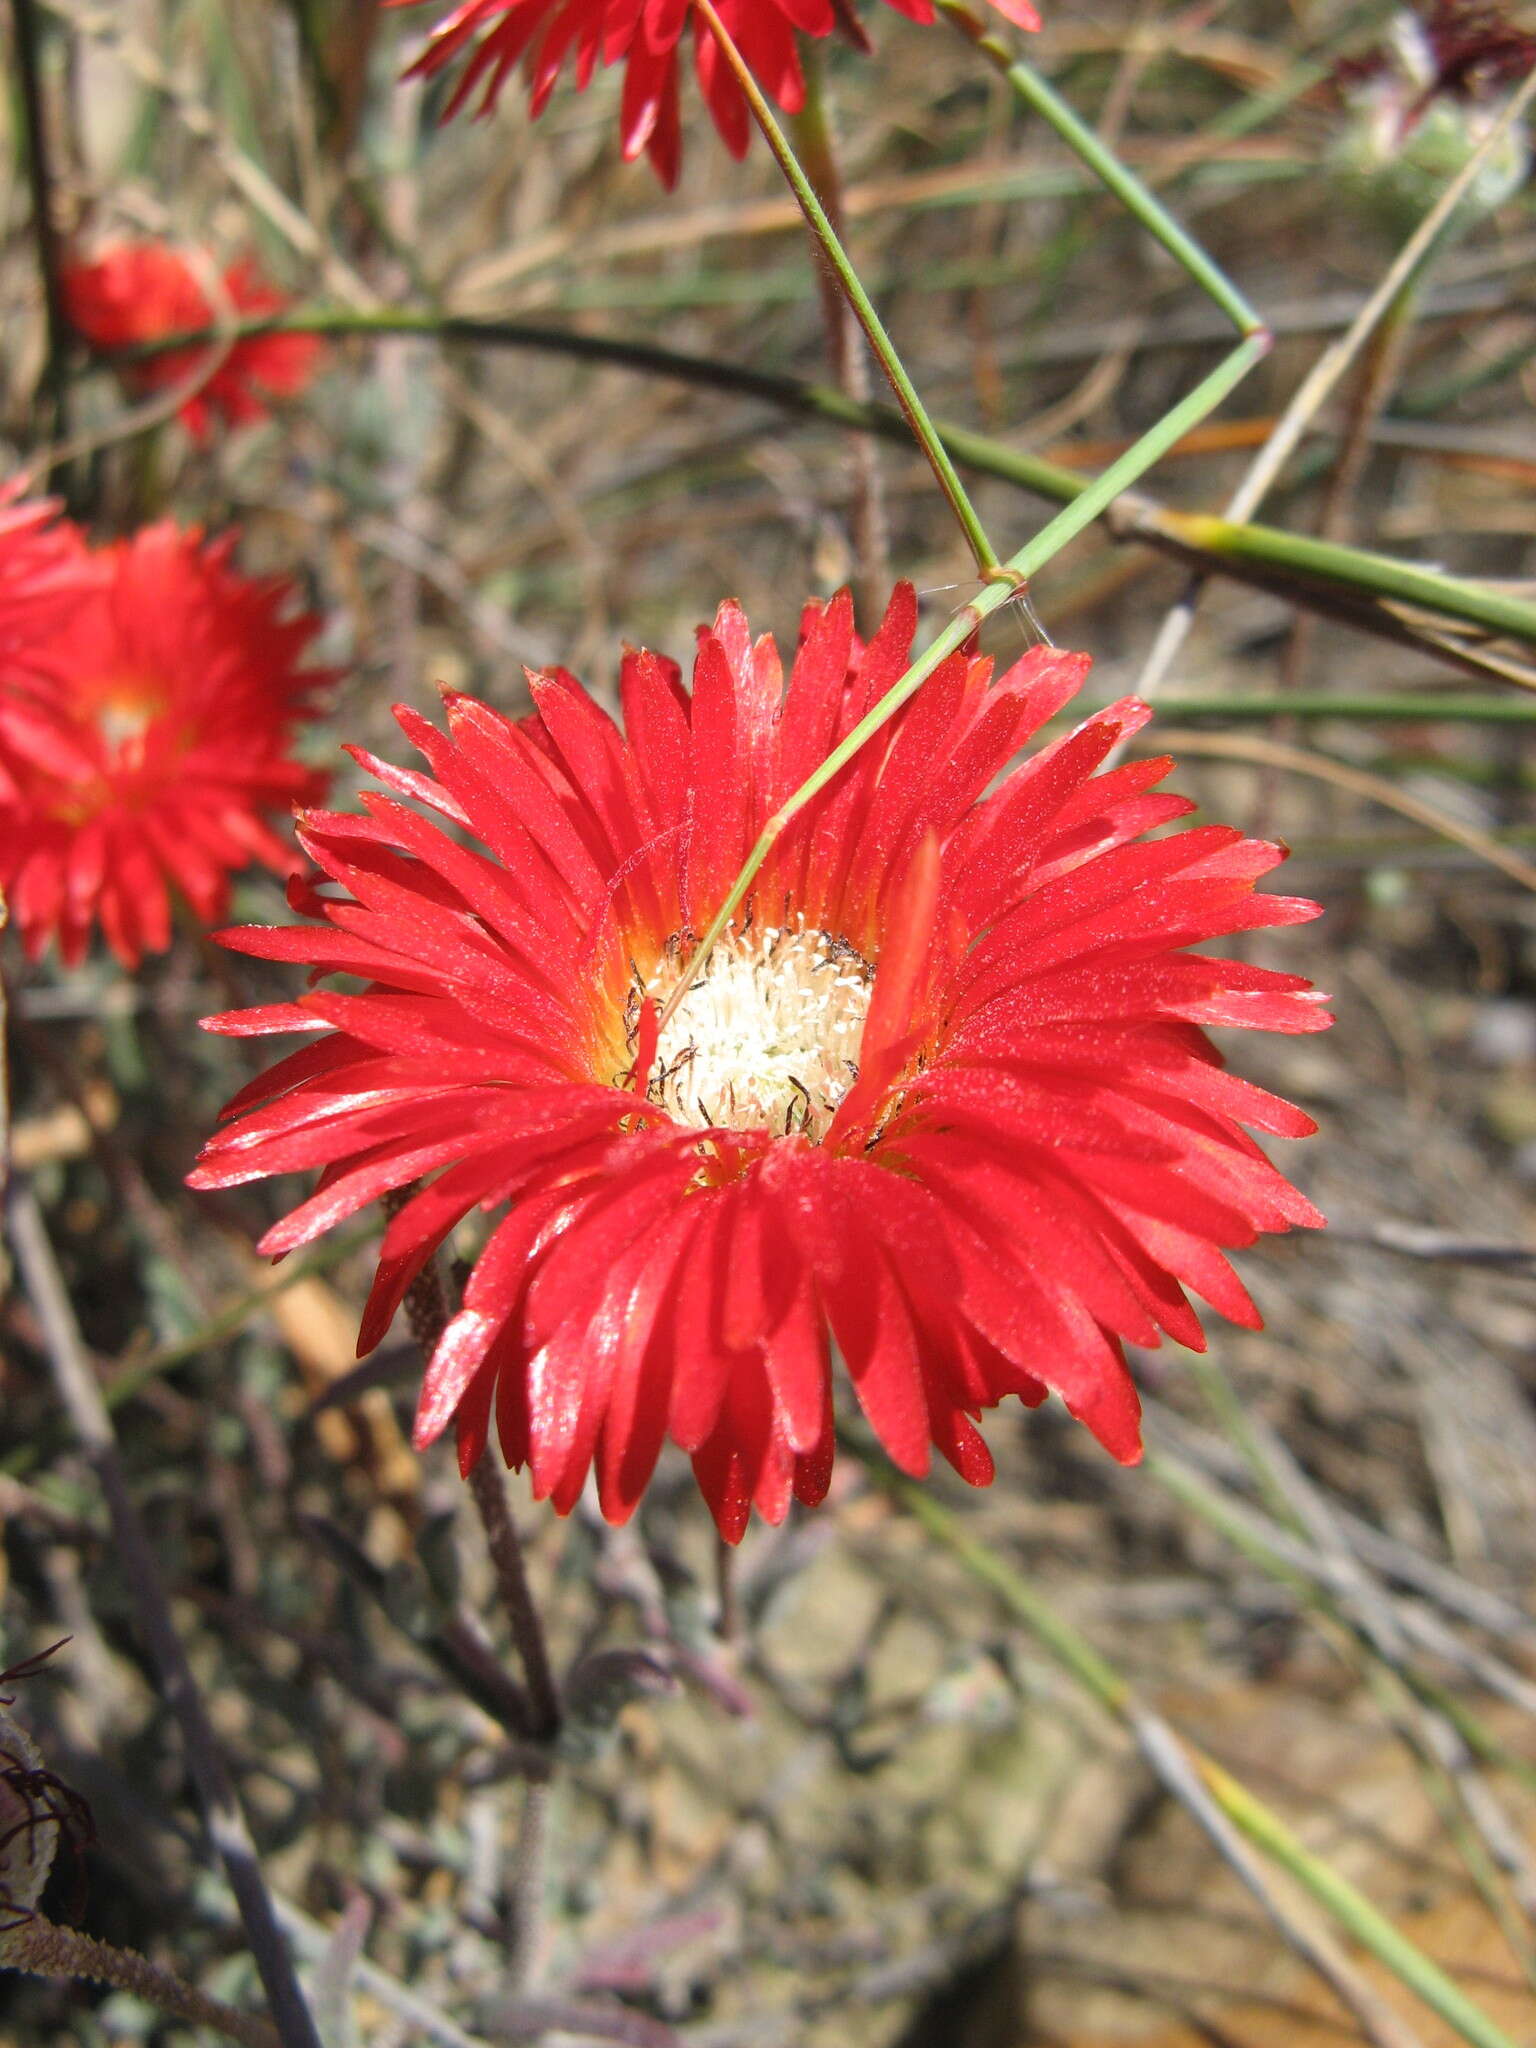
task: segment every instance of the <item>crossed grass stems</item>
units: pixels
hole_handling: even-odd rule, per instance
[[[985,439],[935,428],[809,180],[709,0],[694,1],[723,46],[768,144],[966,539],[982,586],[869,714],[773,816],[690,960],[664,1016],[671,1014],[741,905],[778,837],[801,811],[987,617],[1020,598],[1034,575],[1216,409],[1269,350],[1271,338],[1256,310],[1151,192],[964,0],[935,0],[940,11],[1178,263],[1232,325],[1237,339],[1227,356],[1143,436],[1093,479],[1022,458],[1015,477],[1066,502],[1037,535],[1004,559],[997,553],[963,487],[950,451],[988,467]],[[1512,2048],[1509,2038],[1437,1967],[1255,1796],[1151,1711],[1112,1667],[1010,1567],[970,1536],[927,1494],[890,1474],[880,1474],[896,1499],[942,1540],[1096,1703],[1123,1723],[1166,1788],[1192,1813],[1295,1950],[1329,1986],[1376,2048],[1413,2048],[1417,2036],[1361,1977],[1318,1919],[1270,1881],[1275,1867],[1473,2048]],[[1149,1467],[1179,1498],[1280,1578],[1309,1587],[1308,1599],[1351,1643],[1374,1687],[1405,1685],[1413,1697],[1383,1702],[1421,1767],[1434,1778],[1470,1872],[1533,1983],[1536,1967],[1518,1921],[1534,1895],[1529,1873],[1446,1758],[1445,1728],[1478,1758],[1507,1766],[1512,1760],[1462,1706],[1432,1697],[1402,1661],[1401,1640],[1374,1586],[1278,1446],[1259,1442],[1207,1371],[1202,1381],[1278,1515],[1255,1534],[1254,1519],[1204,1486],[1174,1450],[1155,1448]],[[1424,274],[1481,166],[1536,96],[1535,75],[1411,237],[1355,321],[1302,383],[1221,518],[1183,518],[1163,543],[1193,561],[1193,580],[1156,639],[1145,680],[1153,686],[1167,669],[1212,566],[1315,577],[1371,599],[1416,601],[1487,629],[1536,640],[1536,610],[1518,600],[1356,551],[1255,528],[1251,518],[1318,411],[1405,289]],[[220,324],[209,337],[222,349],[241,333],[275,325],[384,330],[393,325],[496,339],[495,325],[428,315],[414,323],[362,309],[334,318]],[[824,391],[804,407],[866,431],[890,432],[890,415]],[[145,407],[128,432],[159,423],[186,394],[179,390]],[[627,351],[636,366],[676,372],[680,359],[644,349]],[[788,380],[756,380],[781,404],[811,395]],[[207,1334],[209,1344],[230,1333],[229,1316]],[[192,389],[209,374],[207,358],[188,382]]]

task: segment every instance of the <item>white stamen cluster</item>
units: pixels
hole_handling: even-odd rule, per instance
[[[766,1128],[777,1134],[800,1132],[818,1142],[857,1076],[860,1047],[872,991],[873,968],[846,942],[800,924],[799,928],[764,926],[722,936],[662,1032],[648,1096],[678,1121],[699,1127]],[[670,963],[654,976],[646,992],[664,1007],[682,969]]]

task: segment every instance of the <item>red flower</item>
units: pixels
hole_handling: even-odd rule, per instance
[[[74,525],[58,519],[57,500],[21,501],[15,485],[0,486],[0,663],[20,649],[102,582],[102,574]]]
[[[868,649],[857,648],[847,594],[809,611],[786,694],[772,641],[755,642],[733,603],[701,634],[691,697],[671,662],[631,650],[621,669],[625,732],[562,670],[532,678],[536,713],[518,722],[449,692],[447,736],[406,708],[396,714],[431,773],[356,756],[391,792],[366,797],[367,815],[311,814],[300,838],[338,894],[296,889],[295,905],[323,924],[223,933],[235,951],[365,978],[362,994],[321,993],[206,1020],[215,1032],[323,1034],[240,1091],[191,1180],[209,1189],[320,1167],[320,1189],[261,1240],[268,1255],[292,1251],[387,1192],[422,1183],[388,1224],[358,1348],[376,1345],[421,1266],[472,1208],[502,1210],[428,1367],[415,1430],[424,1447],[455,1417],[463,1469],[481,1456],[493,1407],[504,1456],[566,1512],[594,1467],[604,1513],[618,1521],[634,1508],[667,1435],[688,1452],[723,1535],[737,1539],[754,1503],[770,1521],[825,1492],[833,1455],[828,1347],[835,1338],[870,1423],[902,1470],[923,1473],[933,1444],[974,1484],[993,1470],[971,1417],[1011,1393],[1035,1405],[1052,1389],[1121,1461],[1139,1456],[1138,1405],[1121,1342],[1204,1341],[1182,1284],[1249,1327],[1258,1314],[1218,1248],[1320,1219],[1239,1127],[1304,1135],[1309,1117],[1225,1071],[1202,1026],[1317,1031],[1329,1021],[1301,978],[1186,950],[1215,935],[1311,919],[1314,904],[1253,891],[1283,850],[1218,826],[1136,843],[1193,806],[1155,790],[1167,758],[1092,772],[1150,713],[1129,699],[1041,750],[985,795],[1016,750],[1077,691],[1087,659],[1038,649],[989,688],[989,663],[954,655],[782,836],[737,919],[658,1036],[659,1013],[766,819],[906,667],[917,605],[903,586]]]
[[[318,621],[292,611],[287,584],[247,579],[228,566],[233,537],[209,544],[164,522],[85,557],[96,579],[70,608],[0,642],[0,880],[28,952],[36,957],[55,934],[66,963],[82,958],[94,919],[125,966],[170,944],[168,887],[177,888],[205,924],[225,915],[229,874],[256,859],[285,874],[296,866],[292,849],[263,822],[263,814],[320,797],[326,778],[287,757],[290,732],[330,673],[298,666]]]
[[[481,115],[490,112],[511,70],[525,59],[534,116],[542,112],[568,56],[573,58],[578,91],[588,86],[598,63],[626,65],[621,117],[623,156],[629,162],[645,151],[668,188],[676,183],[680,159],[678,99],[679,46],[691,11],[690,0],[459,0],[440,20],[408,75],[435,75],[467,50],[471,53],[445,112],[450,117],[482,85]],[[715,0],[721,20],[765,92],[787,111],[798,111],[805,95],[794,32],[823,38],[839,26],[861,34],[850,0]],[[735,157],[744,156],[750,137],[750,110],[712,34],[695,20],[695,62],[700,84],[717,128]],[[1038,29],[1041,21],[1031,0],[990,0],[1000,13],[1023,29]],[[897,12],[921,24],[934,22],[933,0],[886,0]],[[392,0],[394,5],[422,5],[424,0]]]
[[[93,348],[105,352],[125,349],[175,333],[215,326],[219,313],[189,261],[165,243],[118,245],[94,261],[66,264],[61,278],[69,322]],[[119,367],[119,375],[132,395],[143,397],[185,382],[201,362],[215,361],[216,367],[179,409],[179,415],[195,438],[205,439],[213,415],[231,427],[266,416],[269,400],[302,390],[312,374],[320,344],[313,335],[273,333],[236,341],[224,355],[203,349],[175,350]],[[236,315],[251,318],[284,312],[289,301],[265,283],[250,260],[240,260],[222,274],[222,287]]]

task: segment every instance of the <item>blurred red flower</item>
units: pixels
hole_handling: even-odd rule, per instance
[[[280,579],[249,580],[229,566],[233,536],[213,543],[164,522],[94,552],[73,538],[89,576],[68,608],[26,615],[3,568],[13,542],[0,530],[0,881],[28,952],[36,957],[55,936],[66,963],[83,957],[94,922],[125,966],[170,944],[170,889],[177,889],[204,924],[226,914],[229,875],[256,859],[283,874],[297,866],[293,847],[264,823],[264,814],[321,797],[327,778],[288,757],[289,737],[332,672],[298,666],[318,620],[293,608],[290,587]]]
[[[188,259],[166,243],[117,245],[94,260],[67,263],[61,277],[69,322],[94,349],[110,353],[173,334],[215,326],[220,313]],[[265,417],[271,399],[298,393],[311,377],[321,344],[312,335],[277,333],[239,339],[222,354],[218,347],[175,350],[116,367],[127,390],[138,398],[174,387],[191,377],[200,363],[214,365],[208,377],[179,408],[179,416],[198,440],[206,438],[214,416],[230,427]],[[250,318],[284,313],[289,302],[262,279],[253,262],[243,258],[222,273],[222,289],[237,316]]]
[[[12,649],[24,647],[33,636],[103,581],[103,573],[74,524],[60,518],[58,501],[21,499],[16,484],[0,485],[0,665]]]
[[[467,52],[469,56],[444,114],[451,117],[479,87],[483,89],[478,113],[489,113],[514,66],[526,59],[533,115],[541,114],[568,56],[573,59],[578,90],[586,89],[599,63],[626,65],[621,115],[622,152],[627,162],[645,152],[668,188],[676,183],[680,162],[678,94],[679,47],[693,10],[690,0],[462,0],[443,15],[408,75],[433,75]],[[805,91],[794,34],[825,37],[838,27],[861,35],[851,0],[715,0],[721,20],[765,92],[789,113],[800,109]],[[750,137],[749,108],[710,31],[695,18],[695,68],[715,125],[735,157],[744,156]],[[990,5],[1021,28],[1038,29],[1041,21],[1031,0],[990,0]],[[895,11],[922,24],[935,20],[933,0],[885,0]],[[392,0],[394,5],[424,5],[426,0]]]
[[[1302,978],[1187,950],[1213,936],[1311,919],[1315,904],[1253,891],[1284,850],[1217,826],[1140,839],[1194,807],[1156,789],[1166,757],[1093,773],[1150,712],[1126,699],[992,781],[1081,684],[1086,657],[1037,649],[994,684],[985,660],[955,654],[784,832],[732,926],[665,1022],[688,958],[769,816],[906,669],[917,603],[904,585],[868,648],[856,644],[847,594],[808,611],[786,693],[777,653],[729,603],[700,637],[691,695],[668,660],[631,649],[622,666],[623,731],[565,671],[532,677],[536,712],[520,722],[449,692],[446,735],[410,709],[395,714],[430,773],[356,756],[384,786],[361,815],[310,814],[299,836],[336,893],[294,886],[290,898],[317,926],[244,928],[220,935],[235,951],[365,979],[362,993],[319,992],[206,1020],[215,1032],[322,1034],[239,1092],[191,1178],[208,1189],[319,1167],[320,1189],[262,1238],[264,1253],[288,1253],[392,1190],[414,1189],[387,1226],[358,1349],[376,1345],[421,1267],[471,1209],[501,1210],[427,1370],[415,1430],[423,1447],[456,1418],[461,1467],[480,1458],[494,1409],[503,1455],[564,1513],[594,1467],[604,1513],[619,1521],[636,1505],[666,1436],[685,1449],[724,1536],[825,1492],[833,1455],[829,1344],[835,1338],[866,1415],[895,1463],[920,1475],[934,1445],[974,1484],[993,1470],[972,1418],[1012,1393],[1034,1406],[1053,1390],[1119,1460],[1139,1456],[1139,1406],[1121,1344],[1204,1343],[1185,1285],[1247,1327],[1259,1316],[1219,1249],[1320,1219],[1240,1127],[1303,1136],[1310,1118],[1224,1069],[1202,1026],[1314,1032],[1330,1021]]]

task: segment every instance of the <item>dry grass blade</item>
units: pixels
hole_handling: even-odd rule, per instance
[[[1325,351],[1293,395],[1225,509],[1225,520],[1243,525],[1253,517],[1323,405],[1430,259],[1458,208],[1487,163],[1524,116],[1536,95],[1536,72],[1532,72],[1408,238],[1347,331]],[[1150,695],[1160,687],[1192,624],[1205,582],[1198,577],[1166,616],[1144,664],[1138,686],[1140,694]]]
[[[1249,734],[1214,734],[1174,727],[1157,732],[1158,746],[1177,754],[1210,756],[1319,780],[1397,812],[1462,847],[1526,889],[1536,891],[1536,867],[1490,835],[1459,820],[1379,776],[1314,751]]]
[[[980,1580],[987,1584],[1092,1698],[1130,1729],[1163,1783],[1183,1802],[1187,1789],[1183,1769],[1170,1769],[1170,1753],[1182,1756],[1214,1798],[1221,1815],[1264,1851],[1344,1928],[1474,2048],[1515,2048],[1508,2035],[1481,2011],[1437,1965],[1385,1919],[1353,1885],[1325,1861],[1309,1852],[1286,1824],[1209,1756],[1195,1749],[1144,1704],[1110,1664],[1004,1558],[962,1530],[931,1496],[907,1480],[881,1475],[898,1500]],[[1277,1890],[1261,1877],[1260,1900],[1291,1944],[1322,1976],[1372,2042],[1415,2038],[1399,2015],[1381,2005],[1380,1997],[1328,1943],[1319,1951]],[[1203,1808],[1191,1803],[1192,1816],[1205,1827]]]

